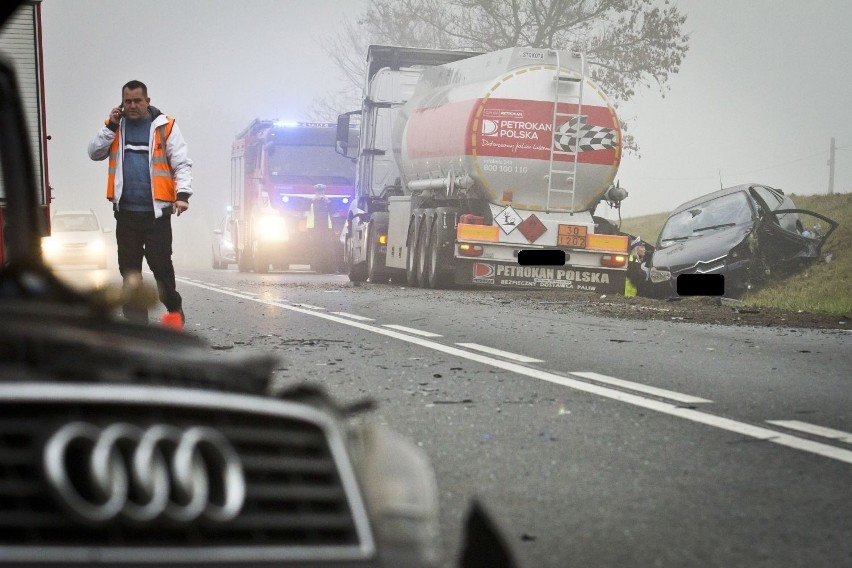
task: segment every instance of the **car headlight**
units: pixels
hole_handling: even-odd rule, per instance
[[[60,244],[55,238],[47,236],[49,237],[43,237],[41,242],[42,252],[44,255],[48,255],[55,254],[60,248]]]
[[[88,244],[88,248],[90,252],[97,253],[103,252],[105,249],[105,244],[103,240],[98,239],[92,241]]]
[[[259,239],[270,241],[280,241],[287,240],[288,236],[286,224],[283,218],[275,215],[263,215],[258,219],[256,227],[256,234]]]
[[[652,267],[650,270],[650,278],[653,283],[660,283],[665,282],[671,280],[671,272],[666,270],[662,270]]]
[[[432,468],[426,453],[404,437],[386,428],[374,425],[361,426],[356,445],[356,466],[359,471],[365,498],[376,530],[376,535],[388,566],[436,566],[441,555],[440,528],[437,485]]]

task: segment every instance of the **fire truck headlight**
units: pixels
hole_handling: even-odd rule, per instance
[[[288,240],[288,236],[286,224],[283,218],[273,215],[265,215],[259,218],[257,225],[257,235],[259,239],[267,241],[283,241]]]

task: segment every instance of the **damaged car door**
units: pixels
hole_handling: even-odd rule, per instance
[[[803,209],[777,209],[774,211],[762,212],[757,228],[757,234],[760,251],[767,266],[772,270],[783,273],[788,273],[800,268],[803,263],[819,258],[823,246],[831,234],[839,224],[825,216],[815,212]],[[828,224],[830,228],[824,233],[820,230],[805,230],[800,219],[807,216],[814,217]],[[795,216],[796,223],[803,228],[792,229],[782,226],[781,215]]]

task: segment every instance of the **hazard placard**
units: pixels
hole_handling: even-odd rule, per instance
[[[558,246],[574,248],[586,248],[587,242],[587,235],[588,227],[580,225],[574,225],[560,224],[558,228],[558,235],[557,242]]]

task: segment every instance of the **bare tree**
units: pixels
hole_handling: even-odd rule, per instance
[[[625,101],[634,96],[637,88],[655,87],[665,94],[670,76],[677,73],[688,49],[689,36],[681,30],[687,18],[668,0],[374,0],[358,22],[346,25],[343,33],[326,49],[356,94],[363,83],[364,57],[369,43],[478,51],[491,51],[508,47],[567,48],[578,46],[586,51],[591,77],[616,101]],[[343,104],[343,92],[324,101],[333,104]]]

